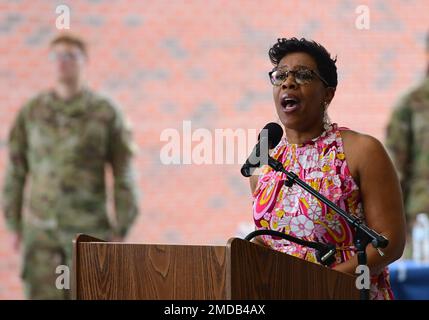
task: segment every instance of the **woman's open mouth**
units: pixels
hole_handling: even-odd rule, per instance
[[[293,95],[289,94],[284,94],[281,98],[280,103],[284,112],[286,113],[290,113],[295,111],[301,107],[300,100],[300,99]]]

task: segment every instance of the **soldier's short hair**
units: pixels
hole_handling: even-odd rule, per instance
[[[86,57],[87,55],[87,45],[85,41],[79,36],[75,34],[69,33],[64,32],[64,33],[59,34],[53,38],[50,42],[50,47],[52,47],[57,44],[62,43],[70,44],[75,46],[79,48]]]

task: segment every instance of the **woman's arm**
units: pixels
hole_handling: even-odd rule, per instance
[[[252,194],[255,192],[257,185],[259,177],[258,175],[252,175],[251,177],[250,175],[249,181]],[[266,244],[262,239],[261,236],[257,236],[251,240],[252,242],[261,246],[267,247],[268,248],[272,248]],[[255,229],[256,231],[256,228]]]
[[[253,194],[256,189],[258,181],[259,176],[257,175],[253,175],[249,177],[249,181],[252,194]]]
[[[405,244],[405,220],[401,189],[394,167],[383,145],[375,138],[350,131],[342,132],[344,144],[344,149],[350,170],[358,176],[366,224],[389,240],[388,246],[382,250],[384,254],[383,258],[369,243],[367,250],[368,265],[372,275],[379,274],[387,265],[400,258],[403,252]],[[334,269],[347,273],[354,274],[357,266],[357,255],[353,258],[336,266]]]

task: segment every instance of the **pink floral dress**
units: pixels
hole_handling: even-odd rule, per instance
[[[355,232],[342,217],[328,208],[306,191],[296,184],[291,187],[284,186],[285,175],[274,171],[269,166],[264,166],[255,191],[253,195],[253,213],[256,229],[269,229],[279,231],[309,241],[317,241],[336,244],[337,249],[335,265],[350,259],[355,253],[353,242]],[[332,124],[329,129],[325,131],[318,137],[302,144],[290,144],[284,137],[277,147],[272,151],[271,155],[282,162],[287,171],[293,172],[312,187],[344,210],[364,219],[363,208],[359,188],[350,173],[345,157],[340,131],[348,128],[339,128],[336,124]],[[314,250],[277,237],[267,236],[261,236],[263,241],[275,250],[283,252],[316,263],[317,261]],[[387,267],[380,275],[371,278],[370,299],[393,299],[393,295],[390,285]]]

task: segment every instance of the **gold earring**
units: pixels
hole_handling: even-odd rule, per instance
[[[323,124],[324,130],[327,131],[330,129],[331,125],[331,121],[327,112],[327,109],[329,105],[329,103],[325,101],[324,103],[324,107]]]

